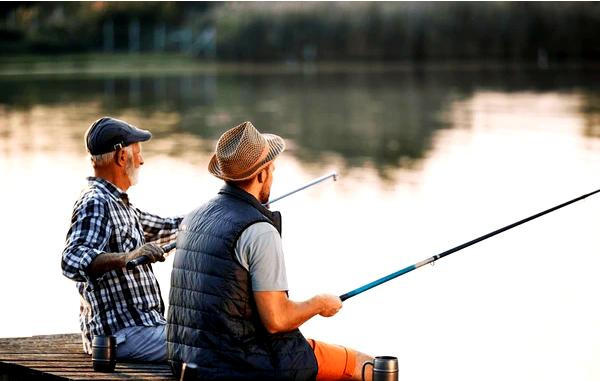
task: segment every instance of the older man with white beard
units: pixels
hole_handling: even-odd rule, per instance
[[[70,227],[62,257],[62,270],[64,275],[76,282],[81,297],[80,318],[84,351],[90,354],[93,337],[99,335],[115,335],[117,344],[117,359],[128,359],[144,361],[163,361],[166,357],[166,347],[164,305],[157,280],[150,264],[144,264],[130,269],[126,269],[127,262],[142,256],[148,257],[151,263],[165,260],[160,245],[174,242],[182,217],[162,218],[139,210],[130,203],[126,191],[137,182],[137,176],[140,166],[144,164],[141,143],[151,139],[151,133],[118,119],[104,117],[93,123],[85,134],[86,147],[91,156],[94,176],[88,178],[88,185],[82,192],[74,207]]]

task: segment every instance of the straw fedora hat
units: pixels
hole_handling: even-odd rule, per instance
[[[249,179],[254,176],[280,154],[285,148],[285,141],[280,137],[273,134],[262,134],[253,126],[251,122],[247,121],[225,132],[219,139],[216,146],[216,150],[211,159],[208,168],[209,172],[220,179],[232,181],[240,181]]]

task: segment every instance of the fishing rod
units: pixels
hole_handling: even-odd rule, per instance
[[[332,173],[325,175],[313,180],[306,184],[281,196],[275,198],[268,201],[267,203],[263,204],[266,207],[270,206],[271,204],[295,193],[315,185],[324,181],[330,178],[333,178],[333,181],[337,181],[338,176],[336,172],[332,172]],[[129,261],[126,265],[126,269],[132,269],[138,265],[145,264],[150,262],[150,258],[146,256],[142,256]],[[175,248],[175,242],[171,243],[161,247],[165,254]]]
[[[130,270],[139,265],[148,263],[150,262],[150,258],[149,257],[144,255],[145,256],[138,257],[128,262],[127,261],[126,267],[129,271]],[[163,254],[164,255],[175,248],[176,244],[176,242],[172,242],[168,244],[161,247]]]
[[[444,257],[470,246],[487,239],[525,223],[552,212],[600,192],[600,189],[583,195],[526,218],[496,230],[453,248],[431,257],[381,278],[356,289],[348,292],[339,296],[342,301],[344,301],[350,298],[366,291],[421,267],[434,262]]]
[[[333,181],[337,181],[338,176],[336,172],[332,172],[332,173],[325,175],[314,180],[294,190],[275,198],[270,200],[263,205],[267,207],[275,202],[280,200],[288,196],[300,191],[317,184],[322,182],[330,178],[333,178]]]

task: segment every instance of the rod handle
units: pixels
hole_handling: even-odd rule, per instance
[[[130,261],[126,264],[126,269],[130,270],[139,265],[146,264],[150,262],[150,258],[146,256],[142,256],[134,259]],[[176,244],[177,243],[173,242],[172,243],[162,246],[161,248],[165,254],[175,248]]]
[[[342,302],[350,298],[352,295],[349,294],[351,293],[346,293],[339,296],[339,298],[340,298]]]

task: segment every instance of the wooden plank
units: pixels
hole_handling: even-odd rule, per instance
[[[17,364],[38,364],[41,366],[51,366],[54,364],[62,364],[65,368],[76,367],[92,367],[92,363],[90,358],[84,359],[70,359],[52,358],[50,354],[43,358],[39,358],[21,359],[16,356],[10,356],[13,358],[6,358],[0,359],[3,362]],[[116,369],[136,371],[137,370],[143,370],[170,371],[168,364],[146,363],[118,362],[116,368]]]
[[[23,358],[17,355],[0,357],[0,361],[10,363],[29,364],[27,363],[52,364],[65,364],[65,366],[85,365],[91,367],[92,365],[91,358],[87,357],[82,359],[80,358],[73,358],[65,359],[61,356],[49,354],[44,354],[39,357]],[[157,370],[164,369],[170,369],[166,363],[146,363],[124,362],[117,362],[117,368],[136,370],[141,369],[153,369]]]
[[[81,363],[73,364],[67,364],[64,362],[20,362],[12,364],[38,369],[50,369],[70,371],[71,370],[81,369],[87,371],[93,369],[90,363],[85,364]],[[116,372],[126,372],[130,373],[143,372],[153,372],[158,374],[171,373],[170,368],[164,364],[164,368],[156,367],[138,367],[134,365],[132,366],[123,366],[122,364],[118,364],[115,369]]]
[[[37,343],[35,344],[43,343],[47,343],[53,345],[74,344],[81,345],[81,336],[78,334],[62,334],[60,335],[42,335],[26,337],[6,338],[0,338],[0,343],[4,344],[9,343]]]
[[[65,380],[75,381],[102,380],[107,381],[130,380],[141,380],[164,381],[166,380],[173,381],[173,378],[165,378],[165,376],[150,374],[139,374],[107,373],[92,372],[88,373],[83,373],[79,372],[75,373],[70,373],[66,372],[64,373],[54,373],[53,375],[61,378]]]
[[[63,354],[74,355],[79,353],[83,354],[83,350],[79,347],[75,348],[64,348],[57,349],[49,347],[34,348],[12,347],[8,347],[0,349],[0,356],[14,354],[18,353],[25,354],[40,354],[47,353],[51,352],[55,354]]]
[[[66,353],[73,354],[71,353],[83,352],[80,334],[72,334],[68,335],[62,334],[55,337],[46,335],[29,337],[13,338],[6,338],[0,339],[0,353],[7,353],[30,352],[34,353],[41,352]]]
[[[109,373],[97,372],[93,371],[91,357],[83,352],[80,334],[60,334],[15,338],[0,338],[0,380],[42,379],[46,380],[101,381],[128,380],[171,381],[175,379],[172,375],[169,366],[165,363],[160,364],[150,363],[118,362],[114,372]]]
[[[21,359],[25,360],[30,359],[64,359],[66,354],[60,353],[0,353],[0,359],[13,360],[17,360]],[[91,356],[84,354],[78,354],[68,353],[69,359],[73,359],[84,360],[91,362]]]

